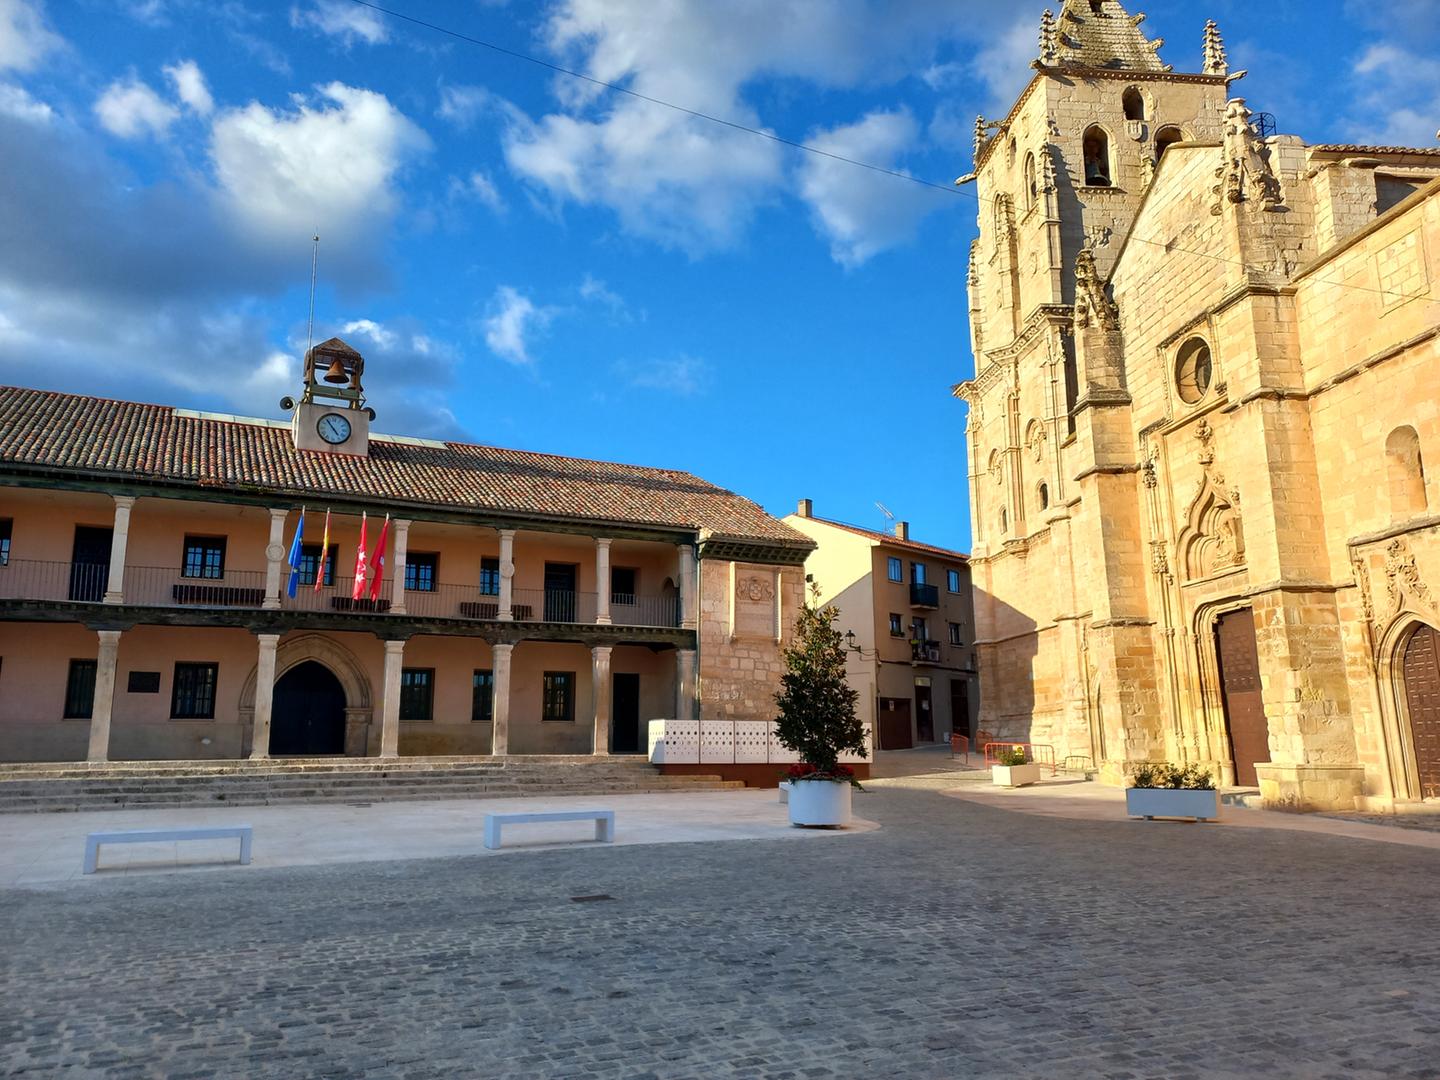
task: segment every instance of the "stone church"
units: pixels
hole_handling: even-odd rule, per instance
[[[977,119],[974,171],[959,181],[979,196],[979,236],[969,253],[968,292],[976,376],[953,389],[966,404],[982,730],[1053,746],[1058,757],[1085,757],[1112,783],[1140,760],[1194,762],[1211,769],[1221,784],[1258,787],[1266,805],[1298,809],[1382,809],[1440,795],[1440,329],[1440,148],[1308,144],[1247,109],[1214,23],[1204,26],[1202,71],[1177,73],[1117,0],[1068,0],[1043,16],[1033,77],[1003,120]]]

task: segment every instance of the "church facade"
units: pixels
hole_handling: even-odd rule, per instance
[[[1440,149],[1307,144],[1247,109],[1214,23],[1205,25],[1202,71],[1176,73],[1116,0],[1065,0],[1057,17],[1044,14],[1034,76],[1003,121],[977,120],[974,185],[981,211],[967,276],[975,376],[953,390],[966,403],[981,729],[1090,759],[1103,778],[1118,784],[1134,762],[1167,760],[1208,766],[1222,784],[1258,787],[1266,805],[1297,809],[1382,809],[1440,794],[1440,591],[1440,336]]]

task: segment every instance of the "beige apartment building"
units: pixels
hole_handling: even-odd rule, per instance
[[[427,755],[644,754],[650,719],[769,720],[812,543],[749,501],[686,473],[372,433],[360,354],[334,338],[307,354],[301,399],[282,402],[291,419],[267,421],[18,388],[0,388],[0,761],[39,761]],[[372,571],[383,552],[384,578],[356,590],[357,549],[363,527]],[[289,557],[303,506],[306,519],[293,596]]]
[[[782,520],[817,545],[804,564],[807,578],[820,589],[820,601],[838,607],[837,627],[846,634],[849,651],[847,669],[850,684],[859,694],[857,712],[863,722],[872,723],[879,749],[903,749],[946,740],[952,732],[973,736],[980,698],[977,689],[970,570],[965,554],[910,539],[908,523],[899,522],[889,534],[815,516],[811,499],[801,499],[796,512]]]
[[[1294,808],[1386,808],[1440,795],[1440,493],[1434,474],[1440,442],[1440,148],[1307,144],[1247,107],[1213,22],[1204,27],[1202,71],[1174,72],[1116,0],[1066,0],[1057,19],[1045,13],[1034,76],[1003,120],[977,122],[974,188],[981,206],[968,280],[975,376],[954,389],[966,404],[983,727],[1088,757],[1114,782],[1136,761],[1167,759],[1209,766],[1224,784],[1258,787],[1267,805]]]

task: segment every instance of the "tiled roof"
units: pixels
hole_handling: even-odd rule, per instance
[[[1308,150],[1320,152],[1363,154],[1411,155],[1440,156],[1440,147],[1375,146],[1355,144],[1322,144],[1310,146]]]
[[[460,443],[391,442],[372,436],[368,457],[295,450],[288,426],[180,412],[168,407],[13,387],[0,387],[0,464],[39,467],[208,488],[257,487],[300,498],[326,496],[373,501],[378,508],[406,504],[465,511],[511,513],[707,531],[722,536],[808,548],[812,542],[744,498],[687,473]]]
[[[859,526],[824,518],[812,517],[806,520],[811,520],[869,538],[880,544],[936,555],[958,561],[968,561],[968,555],[954,550],[910,540],[901,539],[889,532],[866,529]]]

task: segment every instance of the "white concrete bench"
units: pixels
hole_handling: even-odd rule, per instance
[[[239,865],[249,865],[251,858],[252,826],[245,825],[168,829],[134,830],[90,833],[87,838],[83,874],[92,874],[96,872],[100,845],[104,844],[164,842],[169,841],[238,838],[240,842]]]
[[[485,814],[484,829],[484,845],[488,850],[501,848],[501,826],[507,824],[587,820],[595,820],[595,841],[600,842],[614,842],[614,810],[578,810],[573,811],[491,813]]]

